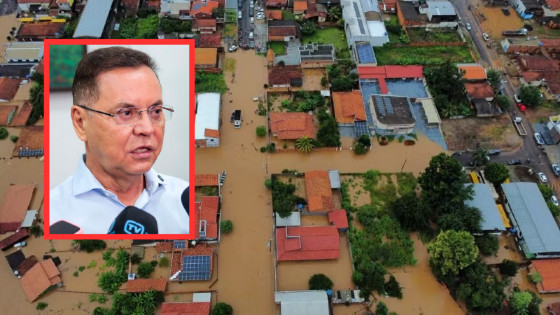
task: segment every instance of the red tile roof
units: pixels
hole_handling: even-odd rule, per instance
[[[194,302],[192,303],[163,303],[161,307],[160,315],[209,315],[211,306],[209,302]]]
[[[37,258],[33,255],[32,255],[28,257],[17,267],[18,274],[21,276],[25,275],[34,265],[38,263],[38,262]]]
[[[218,8],[219,5],[218,2],[209,0],[210,1],[206,1],[206,3],[202,1],[196,1],[192,3],[190,12],[191,16],[194,16],[201,13],[204,14],[211,15],[213,10],[213,9]],[[199,6],[196,4],[201,4],[200,7],[195,10],[196,9],[194,8]]]
[[[43,22],[39,23],[23,23],[17,34],[17,38],[24,37],[45,37],[54,38],[58,35],[62,35],[65,27],[65,23],[54,23]]]
[[[551,93],[555,95],[560,95],[560,82],[556,81],[551,81],[553,82],[545,82],[545,85],[549,88]]]
[[[545,39],[543,38],[544,39],[539,39],[542,44],[543,47],[546,48],[554,48],[560,46],[560,39],[556,38]],[[560,0],[556,0],[554,1],[559,1],[560,3]]]
[[[0,126],[3,126],[8,124],[8,118],[16,112],[17,108],[17,106],[13,105],[0,105]]]
[[[532,265],[538,272],[542,277],[542,281],[539,287],[539,292],[560,292],[560,259],[547,259],[543,260],[533,260]]]
[[[30,203],[32,198],[35,187],[34,185],[10,185],[5,192],[0,205],[0,222],[20,222],[24,219]]]
[[[266,15],[267,19],[278,20],[282,20],[282,11],[280,10],[266,10]]]
[[[217,239],[218,235],[218,231],[217,216],[219,205],[219,196],[205,196],[201,198],[201,202],[196,202],[194,207],[198,210],[196,211],[195,226],[195,239]],[[201,237],[199,233],[202,219],[206,221],[206,233],[205,237]]]
[[[155,248],[157,252],[169,252],[173,250],[173,242],[160,242],[156,244]]]
[[[550,9],[554,11],[556,10],[560,10],[560,0],[545,0],[546,4],[550,7]]]
[[[523,78],[527,83],[533,81],[540,80],[541,74],[537,72],[533,72],[527,71],[521,73]]]
[[[207,28],[216,28],[216,19],[212,18],[214,19],[198,19],[194,20],[192,24],[192,28],[202,28],[200,27]]]
[[[309,212],[326,212],[334,209],[334,205],[330,181],[329,176],[327,171],[315,170],[317,171],[310,171],[305,173],[305,187]]]
[[[287,0],[267,0],[266,3],[266,7],[285,7],[287,3]]]
[[[12,152],[12,156],[19,156],[19,148],[22,147],[28,148],[31,150],[40,150],[44,148],[44,127],[39,125],[40,126],[28,126],[22,129],[20,133],[19,138],[16,143]]]
[[[307,10],[308,6],[307,4],[307,0],[295,0],[293,3],[293,10],[296,11],[303,11]]]
[[[161,5],[161,0],[147,0],[146,2],[146,6],[155,8],[159,9]]]
[[[0,100],[11,101],[15,96],[19,87],[20,83],[23,79],[15,78],[2,77],[1,79],[0,77]]]
[[[519,58],[520,63],[525,70],[530,71],[540,71],[542,72],[559,71],[560,67],[557,60],[551,60],[543,56],[533,55],[535,56],[524,56]]]
[[[219,138],[220,134],[219,130],[210,129],[206,128],[204,133],[205,137],[218,138]]]
[[[358,66],[358,74],[360,78],[389,78],[387,79],[396,78],[423,78],[423,67],[416,65],[402,66],[390,65],[388,66]]]
[[[23,290],[29,301],[33,302],[35,300],[46,290],[51,286],[61,282],[60,273],[51,258],[36,264],[28,271],[25,274],[20,280]]]
[[[218,178],[218,174],[196,174],[195,177],[195,187],[212,186],[217,186],[219,185]]]
[[[281,67],[272,67],[269,71],[268,77],[269,85],[291,85],[293,80],[297,80],[301,81],[303,77],[301,67],[297,66],[285,66]]]
[[[362,95],[359,90],[355,90],[350,92],[333,92],[332,97],[334,108],[334,112],[336,119],[338,123],[350,123],[352,124],[356,121],[366,121],[366,115]]]
[[[278,27],[269,27],[268,32],[268,34],[269,38],[273,36],[296,36],[297,32],[296,27],[294,26],[282,26]]]
[[[10,231],[15,231],[19,229],[22,223],[21,221],[19,222],[1,222],[0,225],[0,234],[3,234]]]
[[[333,210],[328,213],[328,218],[330,223],[337,227],[337,229],[348,229],[348,222],[346,210],[342,209],[338,209],[340,210]]]
[[[200,34],[199,39],[199,47],[202,48],[217,48],[221,47],[221,33],[215,33],[211,34]]]
[[[494,93],[492,88],[488,82],[481,82],[479,83],[466,83],[464,84],[468,95],[471,99],[475,99],[490,98],[494,97]]]
[[[25,126],[28,119],[31,113],[32,109],[32,103],[29,101],[25,101],[18,111],[15,115],[10,124],[10,126]]]
[[[486,80],[487,78],[486,72],[484,68],[482,66],[478,65],[469,65],[467,66],[460,66],[458,67],[459,69],[464,71],[463,76],[464,80]]]
[[[145,292],[151,290],[165,292],[166,287],[167,283],[167,280],[163,278],[156,279],[139,279],[131,280],[127,281],[126,286],[126,293],[136,293]]]
[[[384,3],[385,8],[383,8],[383,5],[380,6],[380,8],[384,9],[384,10],[389,11],[393,8],[393,9],[397,10],[397,0],[385,0],[381,1]]]
[[[276,233],[277,261],[291,261],[314,260],[337,259],[340,253],[340,243],[339,234],[337,228],[333,226],[319,227],[289,227],[277,228]]]
[[[313,118],[309,114],[300,112],[294,113],[272,112],[274,113],[270,113],[270,124],[271,132],[277,136],[281,140],[295,140],[304,137],[315,138],[313,124]]]

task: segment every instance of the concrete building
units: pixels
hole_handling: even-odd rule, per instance
[[[374,126],[377,132],[384,134],[407,134],[412,132],[415,124],[415,119],[411,111],[411,103],[409,98],[384,95],[379,94],[375,94],[370,96],[368,107],[369,105],[373,120]]]
[[[195,119],[195,147],[218,147],[220,143],[220,133],[219,129],[220,123],[221,97],[219,93],[201,93],[196,96]]]

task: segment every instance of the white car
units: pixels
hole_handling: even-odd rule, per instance
[[[548,181],[548,180],[545,174],[541,172],[538,173],[539,180],[543,183],[547,183]]]
[[[238,19],[242,19],[242,11],[238,11]]]
[[[254,24],[254,18],[252,17],[250,17],[250,23],[253,24]]]
[[[517,94],[514,94],[514,99],[516,103],[521,103],[521,100]]]
[[[490,38],[490,36],[486,33],[482,33],[482,36],[485,41],[488,41]]]
[[[238,46],[234,45],[230,46],[228,50],[229,52],[233,52],[237,50]]]
[[[543,145],[545,144],[544,139],[541,134],[537,132],[537,133],[534,134],[534,136],[535,140],[538,145]]]
[[[555,206],[559,206],[559,202],[556,196],[554,195],[551,196],[551,201]]]
[[[251,32],[249,34],[249,39],[253,39],[254,38],[254,34],[255,33]]]
[[[468,21],[465,25],[467,30],[470,31],[472,28],[470,23]]]
[[[256,7],[256,11],[259,12],[264,12],[264,9],[260,7]]]

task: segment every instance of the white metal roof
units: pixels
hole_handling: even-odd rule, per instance
[[[300,213],[298,212],[292,212],[291,215],[285,218],[281,218],[277,213],[275,216],[276,227],[291,226],[300,226],[301,224],[301,220]]]
[[[31,60],[35,59],[40,60],[43,56],[44,46],[44,42],[15,42],[10,44],[5,53],[5,59],[8,60],[13,59],[17,59],[21,60],[24,59]]]
[[[205,129],[219,130],[220,108],[220,93],[201,93],[197,95],[196,104],[197,110],[195,118],[195,140],[206,139],[205,134]]]
[[[428,99],[420,99],[420,101],[423,107],[424,111],[425,112],[428,124],[436,123],[439,124],[441,123],[441,120],[434,103],[432,99],[430,98],[426,98]]]
[[[109,14],[113,0],[98,0],[94,1],[88,1],[82,14],[73,36],[74,38],[87,37],[100,38],[101,36]]]
[[[326,291],[311,291],[287,291],[275,292],[275,302],[281,305],[281,315],[329,315],[329,306]]]
[[[211,292],[195,292],[197,293],[193,293],[193,302],[211,302]]]

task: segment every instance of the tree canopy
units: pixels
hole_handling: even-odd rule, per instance
[[[474,237],[468,232],[462,231],[458,232],[451,230],[443,232],[441,232],[437,237],[435,241],[428,245],[428,251],[430,255],[430,265],[437,271],[435,275],[440,274],[443,276],[452,275],[457,275],[463,269],[467,267],[475,261],[479,253],[474,241]]]
[[[497,163],[491,163],[486,166],[484,173],[485,178],[493,184],[496,185],[502,184],[509,176],[509,171],[507,167],[505,165]]]
[[[534,107],[542,105],[543,101],[543,99],[541,96],[540,90],[536,87],[528,85],[523,85],[519,90],[519,97],[524,105],[526,105],[530,107]]]
[[[494,69],[491,69],[487,71],[487,79],[492,88],[493,88],[494,92],[496,92],[499,90],[501,83],[501,75],[498,71]]]
[[[223,302],[219,302],[212,308],[211,315],[232,315],[233,313],[233,308],[228,304]]]
[[[315,274],[310,277],[309,282],[309,289],[312,290],[327,290],[332,289],[333,283],[331,279],[325,275],[323,274]]]
[[[414,192],[410,192],[395,200],[390,206],[391,211],[393,215],[399,222],[404,229],[411,231],[417,231],[422,230],[428,227],[429,222],[428,210],[423,201],[418,198]]]
[[[336,119],[324,110],[320,110],[318,113],[319,124],[319,128],[317,132],[317,139],[323,146],[328,147],[338,147],[341,145],[339,128]]]
[[[490,267],[480,260],[477,260],[469,266],[462,270],[460,277],[460,283],[456,293],[458,298],[464,301],[470,311],[474,313],[491,314],[500,309],[505,298],[504,289],[504,285],[497,277]]]
[[[424,68],[424,75],[428,84],[430,91],[434,97],[434,102],[439,110],[454,108],[456,108],[462,103],[466,101],[464,90],[464,81],[462,78],[462,72],[448,59],[446,62],[438,66]],[[454,115],[450,113],[442,116],[448,117]]]

